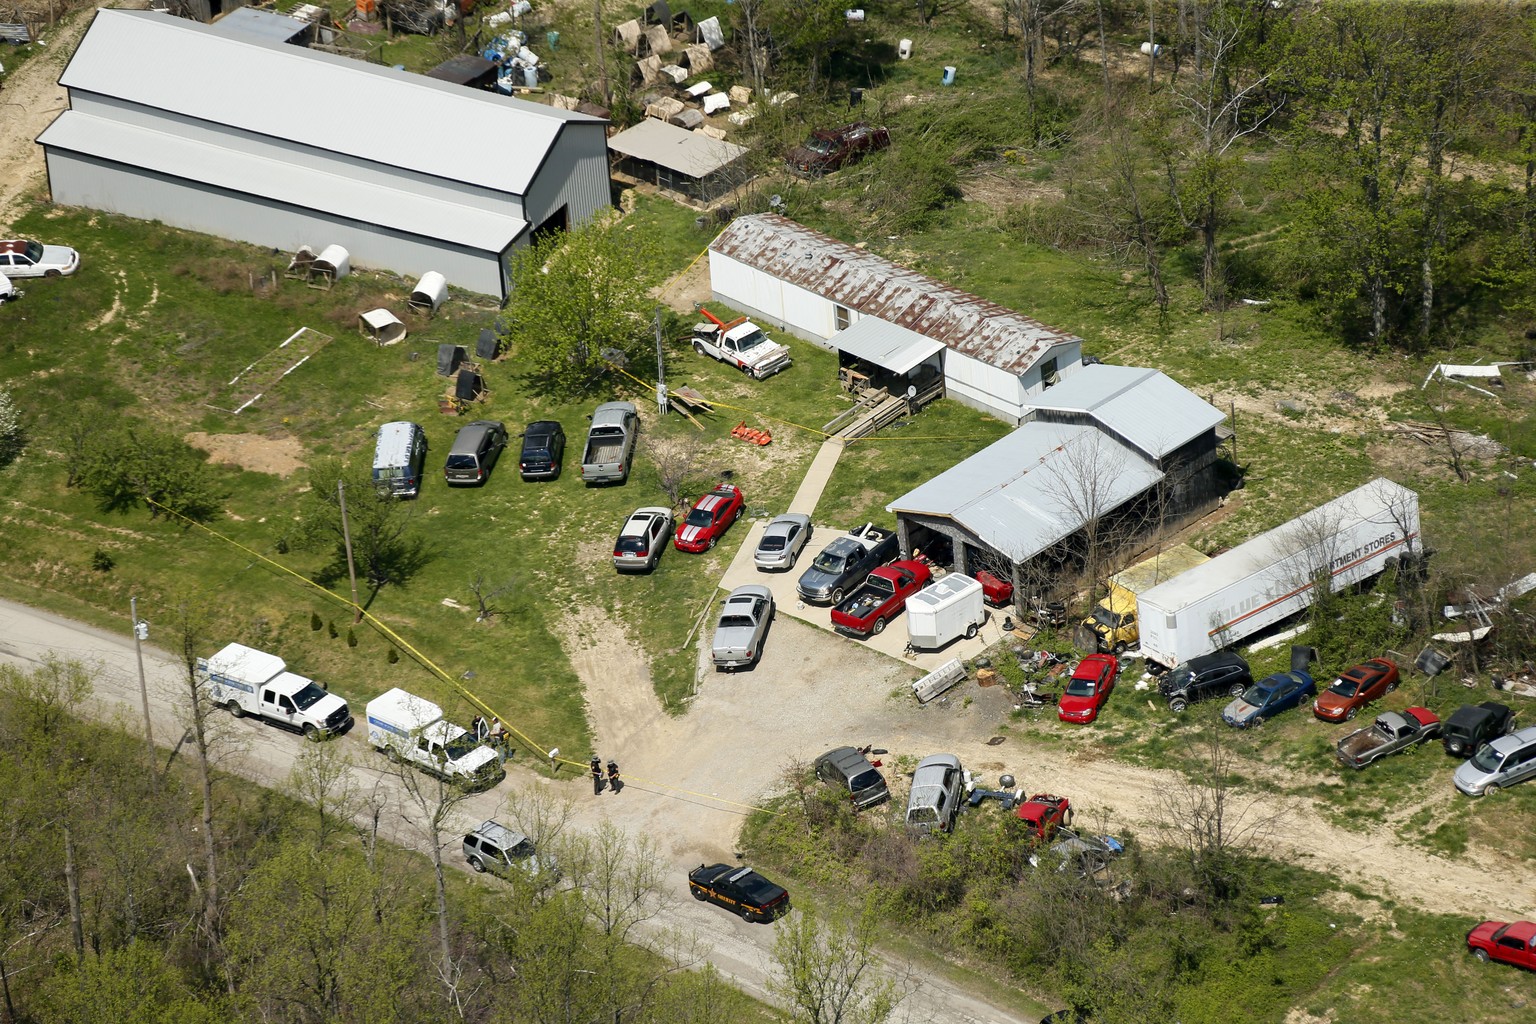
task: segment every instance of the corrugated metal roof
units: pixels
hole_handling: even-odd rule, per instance
[[[1158,483],[1164,475],[1138,453],[1090,426],[1029,421],[997,442],[887,505],[887,511],[947,517],[1017,563],[1026,560],[1082,528],[1088,513],[1105,514]]]
[[[1383,533],[1401,537],[1404,525],[1410,534],[1418,531],[1418,494],[1387,478],[1378,478],[1254,538],[1147,591],[1145,597],[1159,608],[1180,608],[1227,585],[1247,579],[1259,573],[1276,570],[1275,584],[1295,584],[1286,575],[1309,577],[1315,568],[1312,564],[1291,565],[1325,537],[1366,522],[1381,526]]]
[[[608,140],[609,150],[637,159],[653,163],[697,179],[706,177],[724,167],[747,152],[743,147],[678,127],[655,118],[646,117],[638,124],[615,135]]]
[[[936,353],[945,350],[943,343],[872,316],[865,316],[843,331],[833,336],[830,342],[835,348],[898,374],[905,373]]]
[[[284,43],[311,29],[311,22],[270,11],[247,7],[239,7],[211,23],[210,28],[219,33],[247,38],[265,39],[280,43]]]
[[[302,166],[68,109],[38,139],[39,144],[300,207],[321,210],[365,223],[498,254],[506,250],[527,227],[527,222],[515,216],[501,215]]]
[[[928,277],[773,213],[736,218],[711,244],[710,249],[843,305],[907,328],[990,365],[1022,375],[1052,346],[1081,339],[1004,307]]]
[[[152,11],[99,10],[59,81],[65,87],[104,95],[253,133],[519,195],[524,194],[565,124],[572,122],[603,125],[602,119],[461,87],[388,67],[291,45],[221,33],[207,26]]]
[[[1162,373],[1153,369],[1096,364],[1084,366],[1041,394],[1026,398],[1026,409],[1052,409],[1089,414],[1157,460],[1225,420],[1224,414]]]

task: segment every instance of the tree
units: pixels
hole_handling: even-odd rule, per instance
[[[212,751],[217,733],[212,720],[214,705],[207,689],[200,682],[197,662],[204,645],[204,625],[189,608],[183,604],[176,627],[182,669],[182,698],[179,709],[187,725],[187,734],[192,738],[201,797],[201,832],[203,840],[204,872],[201,888],[203,931],[212,952],[218,956],[222,943],[222,911],[213,783]]]
[[[516,584],[516,580],[508,579],[500,583],[492,583],[488,581],[483,570],[477,570],[467,586],[477,603],[476,622],[487,622],[501,610],[495,606],[496,599],[511,592]]]
[[[851,923],[823,923],[797,909],[779,923],[772,956],[778,972],[769,982],[769,988],[788,1005],[793,1024],[880,1024],[889,1019],[904,995],[897,980],[885,974],[880,957],[874,948],[878,917],[870,905]]]
[[[1064,440],[1056,458],[1041,466],[1039,485],[1042,495],[1055,505],[1061,519],[1076,526],[1076,533],[1070,540],[1080,556],[1083,575],[1087,581],[1088,606],[1091,610],[1094,593],[1104,563],[1120,539],[1112,515],[1130,500],[1122,483],[1134,470],[1129,450],[1095,430],[1086,430]]]
[[[520,361],[532,375],[561,394],[572,395],[606,371],[616,353],[625,361],[648,345],[648,318],[639,311],[650,306],[647,295],[656,256],[656,246],[636,224],[611,219],[592,223],[565,234],[554,234],[541,238],[514,256],[511,268],[512,295],[501,318],[503,343],[515,347]]]
[[[19,458],[25,449],[26,431],[9,390],[0,389],[0,468],[7,466]]]
[[[372,589],[366,604],[387,584],[405,585],[421,568],[429,557],[423,543],[410,532],[418,506],[412,502],[402,502],[374,487],[368,475],[337,460],[325,460],[311,467],[308,476],[309,485],[290,543],[303,549],[332,545],[336,557],[316,577],[322,584],[342,578],[346,570],[346,539],[349,532],[343,522],[338,482],[343,487],[355,565]]]
[[[215,518],[226,495],[214,481],[206,461],[207,454],[175,436],[150,427],[129,425],[110,428],[87,445],[78,476],[79,484],[96,496],[103,511],[126,511],[143,502],[153,520],[165,511],[197,522]]]
[[[803,75],[802,90],[809,94],[816,94],[825,88],[824,73],[834,49],[850,36],[846,16],[847,5],[840,0],[766,0],[766,19],[773,28],[773,38],[780,47],[787,63],[799,66]]]
[[[672,435],[642,435],[641,442],[656,471],[658,485],[668,498],[670,507],[675,510],[681,510],[691,485],[704,479],[719,476],[719,466],[711,450],[697,433],[680,433]]]

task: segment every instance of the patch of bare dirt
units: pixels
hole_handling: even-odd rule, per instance
[[[960,187],[965,202],[985,204],[994,214],[1003,215],[1021,205],[1034,203],[1043,200],[1055,202],[1064,198],[1064,191],[1056,184],[1029,180],[1005,164],[997,164],[981,169],[961,182]]]
[[[268,437],[257,434],[209,434],[201,432],[193,432],[184,436],[187,442],[208,452],[210,462],[237,466],[243,470],[287,477],[307,465],[303,448],[297,438],[291,435]]]

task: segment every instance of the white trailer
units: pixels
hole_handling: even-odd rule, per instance
[[[441,708],[434,703],[399,688],[394,688],[367,703],[368,743],[394,760],[407,762],[435,775],[479,787],[494,785],[505,776],[500,755],[462,728],[444,720]]]
[[[1168,667],[1231,645],[1310,606],[1315,596],[1314,585],[1325,573],[1334,592],[1379,574],[1390,560],[1421,551],[1418,498],[1415,492],[1383,477],[1371,482],[1138,595],[1141,650],[1148,659]]]
[[[962,636],[973,638],[987,617],[982,584],[969,576],[952,572],[907,599],[906,609],[909,644],[917,650],[935,650]]]
[[[312,680],[287,671],[283,658],[232,642],[210,658],[197,660],[198,679],[212,702],[225,708],[237,718],[249,714],[300,733],[313,740],[340,732],[352,724],[352,715],[345,700],[328,692]]]

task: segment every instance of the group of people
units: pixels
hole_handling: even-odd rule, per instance
[[[604,783],[604,766],[599,755],[593,754],[590,760],[590,770],[594,786],[594,795],[602,791]],[[614,759],[606,762],[606,773],[608,787],[616,793],[623,787],[620,778],[619,767]]]
[[[492,717],[488,722],[477,714],[471,721],[471,732],[479,742],[484,743],[504,756],[506,749],[506,732],[498,718]]]

